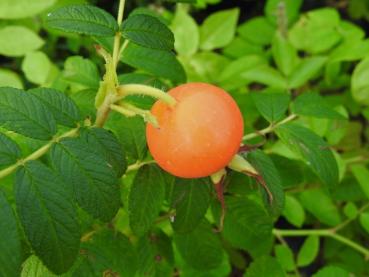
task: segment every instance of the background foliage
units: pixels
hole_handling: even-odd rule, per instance
[[[99,44],[110,54],[113,49],[113,37],[119,27],[114,18],[118,8],[118,1],[91,1],[92,6],[67,6],[88,2],[83,0],[1,0],[0,5],[0,237],[0,276],[186,276],[369,276],[369,171],[368,167],[369,71],[369,42],[366,36],[369,2],[365,0],[337,1],[280,0],[254,1],[188,0],[181,3],[142,0],[128,1],[121,30],[123,38],[130,41],[124,50],[118,68],[119,84],[140,83],[166,90],[180,83],[197,81],[215,84],[229,91],[236,100],[244,116],[245,128],[244,143],[259,148],[244,155],[264,178],[275,199],[270,206],[267,193],[250,178],[231,171],[226,178],[225,199],[227,210],[223,230],[216,233],[221,209],[213,186],[208,178],[191,180],[174,178],[157,167],[147,151],[144,120],[140,117],[127,118],[113,111],[103,128],[91,127],[96,117],[95,99],[105,69],[103,60],[97,53],[94,45]],[[154,101],[144,97],[128,96],[127,101],[143,109],[149,109]]]

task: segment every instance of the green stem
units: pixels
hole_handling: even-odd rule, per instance
[[[119,97],[121,99],[129,95],[142,95],[149,96],[154,98],[159,99],[171,106],[173,106],[176,104],[176,100],[173,97],[161,90],[153,87],[139,84],[130,84],[126,85],[122,85],[117,88]]]
[[[348,219],[340,224],[333,228],[334,231],[336,232],[342,229],[352,222],[352,221],[356,219],[357,217],[358,216],[369,208],[369,203],[367,203],[367,204],[363,206],[359,209],[356,217],[354,218]]]
[[[287,117],[279,122],[275,124],[272,124],[266,128],[244,136],[243,138],[244,142],[245,140],[249,140],[255,138],[259,136],[264,136],[269,133],[273,132],[276,128],[293,120],[298,117],[296,116],[298,115],[292,114],[291,115]]]
[[[132,164],[127,167],[126,173],[137,170],[143,166],[149,164],[153,164],[157,162],[154,160],[150,160],[148,161],[142,161],[144,162],[137,161],[136,163]]]
[[[119,5],[118,12],[117,21],[119,28],[119,30],[115,35],[114,41],[113,58],[114,67],[116,68],[117,64],[119,59],[120,45],[121,34],[120,29],[123,19],[124,10],[125,4],[125,0],[120,0]]]
[[[31,160],[35,160],[39,158],[48,152],[48,151],[55,142],[57,142],[63,138],[69,137],[73,137],[77,135],[79,131],[79,127],[76,128],[71,130],[61,135],[56,137],[45,145],[40,148],[23,159],[19,160],[17,163],[10,166],[0,171],[0,179],[5,177],[9,175],[15,171],[18,167]]]

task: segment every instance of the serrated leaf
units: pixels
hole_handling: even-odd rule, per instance
[[[120,206],[120,191],[116,174],[106,161],[98,155],[80,138],[65,139],[53,146],[51,150],[51,162],[63,178],[66,178],[66,182],[73,188],[75,197],[79,205],[86,211],[96,218],[107,221],[111,220],[117,212]]]
[[[308,92],[300,95],[295,99],[293,107],[293,111],[295,114],[320,118],[337,119],[341,120],[345,120],[346,118],[331,107],[326,103],[324,98],[317,93]]]
[[[294,123],[288,123],[277,128],[276,130],[277,134],[284,143],[294,152],[299,155],[316,174],[328,188],[333,188],[338,182],[338,168],[337,163],[329,146],[323,139],[308,129]]]
[[[38,49],[44,44],[44,41],[35,33],[29,29],[22,26],[16,26],[7,26],[0,29],[0,55],[3,55],[11,57],[19,57]]]
[[[237,8],[235,9],[225,10],[214,13],[207,17],[200,28],[200,45],[201,49],[206,50],[211,50],[223,47],[230,43],[234,37],[236,29],[238,19],[239,15],[239,9]]]
[[[351,274],[347,271],[339,267],[335,266],[326,266],[313,275],[313,277],[349,277],[350,275]]]
[[[259,258],[258,258],[251,263],[244,275],[244,277],[271,277],[269,276],[278,277],[285,277],[286,275],[281,266],[277,261],[276,259],[268,256],[263,256]]]
[[[174,54],[171,52],[160,50],[153,49],[142,47],[133,43],[129,43],[128,47],[125,50],[122,55],[122,62],[127,64],[133,67],[144,70],[156,76],[162,77],[173,81],[179,83],[185,82],[186,76],[184,70],[182,66],[177,60]]]
[[[215,268],[220,265],[223,259],[223,251],[220,239],[214,231],[211,226],[208,222],[204,220],[191,232],[182,234],[174,233],[174,242],[179,252],[186,263],[195,269],[202,270],[209,270]]]
[[[83,130],[81,136],[85,140],[87,144],[90,149],[94,149],[95,153],[101,155],[102,158],[106,160],[111,167],[116,171],[117,177],[121,177],[127,168],[126,156],[124,150],[121,145],[116,136],[111,132],[105,129],[101,128],[91,128]]]
[[[2,0],[0,3],[0,19],[14,19],[30,17],[38,14],[54,4],[57,1],[55,0],[29,1],[30,0],[19,0],[15,1],[9,0]]]
[[[69,5],[58,9],[48,14],[46,21],[48,27],[67,32],[71,32],[88,35],[101,36],[114,36],[118,29],[118,25],[114,17],[105,11],[97,7],[89,5]]]
[[[5,166],[16,163],[19,158],[20,160],[21,156],[21,151],[18,145],[11,139],[4,134],[0,133],[0,167]]]
[[[50,88],[35,88],[28,91],[37,98],[44,104],[48,106],[54,117],[57,123],[67,126],[71,127],[75,127],[77,123],[81,118],[78,107],[76,105],[66,94],[57,90]]]
[[[254,201],[246,198],[232,197],[225,197],[226,202],[227,212],[225,217],[223,235],[231,244],[234,247],[246,250],[254,257],[259,256],[262,254],[269,252],[272,245],[272,220],[262,206]]]
[[[19,276],[21,265],[21,259],[22,261],[21,252],[21,247],[20,236],[18,232],[18,227],[15,215],[10,204],[8,202],[6,198],[4,193],[0,189],[0,235],[2,239],[0,241],[0,276],[8,277],[12,277]]]
[[[0,125],[7,129],[18,133],[27,136],[38,139],[47,140],[51,138],[56,132],[56,124],[54,119],[50,110],[45,107],[36,97],[21,90],[7,87],[2,87],[0,90]]]
[[[22,266],[22,271],[20,276],[23,277],[28,277],[32,276],[33,277],[54,277],[58,276],[54,274],[44,265],[43,265],[41,260],[35,255],[30,255],[24,262]]]
[[[367,198],[369,198],[369,171],[365,166],[361,165],[353,165],[351,168],[351,170],[353,174],[357,181],[358,181],[359,185]]]
[[[303,224],[305,220],[305,213],[304,209],[298,200],[292,196],[288,195],[286,195],[285,202],[285,206],[283,211],[283,215],[287,220],[289,222],[295,226],[300,228]]]
[[[307,237],[299,251],[297,258],[297,265],[301,267],[307,266],[308,265],[312,263],[318,254],[319,252],[319,245],[320,245],[318,236],[311,236]]]
[[[301,202],[307,211],[314,215],[321,222],[330,226],[334,226],[338,225],[341,221],[341,216],[336,206],[327,194],[321,189],[312,189],[304,191],[300,194],[300,198]]]
[[[164,180],[159,169],[156,165],[147,165],[140,168],[133,182],[129,196],[129,208],[128,206],[129,213],[130,225],[134,233],[139,236],[144,235],[151,227],[159,213],[165,198],[165,189]]]
[[[354,100],[361,104],[368,106],[369,104],[369,92],[368,94],[369,82],[367,76],[368,76],[369,68],[369,58],[365,58],[367,59],[364,59],[356,66],[352,76],[351,83],[351,93]]]
[[[289,89],[298,88],[302,86],[315,77],[316,77],[317,73],[322,69],[328,58],[320,56],[316,56],[314,57],[306,58],[300,62],[289,77],[288,82]]]
[[[270,157],[266,155],[263,151],[259,150],[255,150],[247,154],[247,158],[255,169],[260,173],[274,199],[270,199],[268,194],[265,189],[261,186],[262,195],[264,204],[272,216],[276,217],[279,216],[283,209],[284,205],[285,197],[279,174],[273,162]]]
[[[42,163],[37,161],[30,161],[17,171],[15,179],[15,197],[18,214],[26,235],[33,249],[47,267],[57,274],[65,273],[72,265],[77,257],[80,241],[80,232],[76,209],[71,199],[71,195],[63,182],[60,181],[60,177]]]
[[[276,258],[280,264],[285,270],[290,271],[294,270],[295,268],[294,256],[293,253],[289,247],[285,245],[276,245],[275,248],[275,254]]]
[[[210,184],[208,179],[182,179],[176,178],[173,190],[171,202],[171,207],[176,209],[176,215],[173,224],[173,228],[175,232],[180,233],[189,232],[196,228],[203,218],[209,206],[210,198]]]
[[[166,50],[170,50],[174,48],[174,36],[168,27],[155,17],[147,15],[141,14],[135,14],[137,15],[132,15],[125,20],[122,26],[122,33],[123,37],[135,43],[144,47]]]
[[[364,228],[367,233],[369,233],[369,213],[362,213],[359,218],[361,226]]]
[[[255,93],[251,95],[257,108],[261,115],[271,123],[278,121],[283,117],[288,108],[290,100],[290,96],[285,93]]]
[[[64,79],[70,82],[83,85],[87,88],[98,89],[99,85],[100,76],[96,65],[90,60],[84,58],[80,56],[73,56],[68,58],[65,62],[64,67],[65,68],[63,74]]]

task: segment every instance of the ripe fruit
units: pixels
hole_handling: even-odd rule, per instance
[[[204,83],[188,83],[174,88],[168,92],[177,102],[173,108],[161,101],[157,101],[153,106],[151,112],[157,119],[160,127],[156,128],[151,124],[147,124],[146,133],[149,150],[156,161],[163,169],[176,176],[186,178],[196,178],[208,176],[224,168],[232,159],[239,149],[243,134],[243,119],[240,111],[236,103],[228,93],[218,87]]]

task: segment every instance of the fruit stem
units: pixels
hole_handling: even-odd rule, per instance
[[[127,103],[121,103],[120,105],[116,105],[114,104],[110,105],[110,109],[114,110],[128,117],[130,117],[138,115],[142,117],[143,117],[144,121],[152,124],[155,128],[159,128],[159,126],[158,122],[156,118],[150,111],[144,110]]]
[[[129,84],[127,85],[122,85],[117,88],[118,94],[120,98],[121,99],[129,95],[142,95],[149,96],[154,98],[159,99],[166,103],[170,106],[172,107],[176,104],[176,100],[173,97],[161,90],[156,88],[144,85],[138,84]]]

